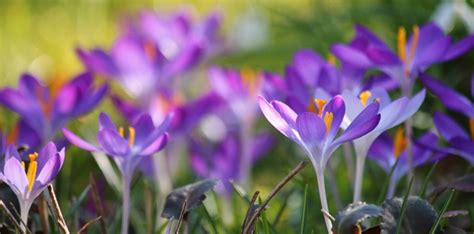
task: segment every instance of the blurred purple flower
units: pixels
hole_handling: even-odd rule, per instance
[[[93,152],[99,151],[103,152],[113,158],[121,172],[123,185],[123,205],[122,228],[122,233],[128,233],[128,218],[130,206],[130,185],[133,174],[136,168],[143,158],[154,154],[164,148],[168,139],[168,134],[165,132],[169,125],[171,117],[169,115],[159,127],[155,127],[150,116],[145,114],[138,118],[132,126],[128,128],[128,135],[126,138],[125,129],[121,127],[117,128],[106,113],[101,113],[99,117],[99,130],[97,134],[97,139],[99,146],[87,142],[68,130],[63,128],[64,136],[73,144],[82,149]]]
[[[361,197],[361,191],[363,178],[363,173],[365,162],[369,148],[378,136],[387,130],[405,121],[413,115],[419,108],[423,102],[425,97],[425,90],[421,91],[411,99],[406,97],[402,97],[392,102],[388,94],[384,89],[376,88],[369,91],[365,91],[357,95],[349,91],[343,91],[343,97],[348,107],[343,120],[342,127],[347,129],[353,121],[366,109],[366,105],[375,102],[380,103],[380,108],[378,112],[380,115],[380,121],[376,127],[372,131],[361,137],[353,141],[356,154],[356,172],[354,184],[354,202],[360,201]]]
[[[420,28],[414,26],[412,35],[407,41],[405,28],[400,27],[397,38],[398,54],[394,51],[375,35],[367,29],[359,25],[355,27],[356,34],[352,42],[347,45],[343,44],[337,44],[332,47],[332,52],[342,61],[354,67],[363,69],[372,68],[378,68],[387,74],[393,79],[397,81],[405,95],[409,96],[411,94],[414,81],[417,76],[433,64],[450,60],[455,58],[469,51],[474,45],[474,34],[467,37],[457,43],[453,43],[450,37],[444,34],[440,28],[433,23],[427,23]]]
[[[43,144],[54,139],[55,134],[72,119],[78,117],[87,113],[97,106],[107,92],[108,86],[104,85],[97,88],[93,85],[93,78],[91,73],[84,73],[64,84],[48,87],[44,85],[32,75],[24,74],[19,81],[17,89],[9,88],[5,88],[0,91],[0,103],[20,115],[22,120],[28,126],[22,125],[20,126],[31,127],[37,134]]]
[[[22,220],[26,225],[29,211],[34,200],[55,178],[59,172],[64,162],[64,148],[58,152],[54,143],[50,142],[38,153],[29,154],[29,162],[26,164],[21,158],[14,145],[9,145],[6,151],[5,161],[0,176],[1,180],[7,184],[17,196],[20,206],[20,215]]]
[[[393,167],[397,163],[396,168],[395,168],[391,177],[387,193],[387,198],[392,198],[394,194],[398,181],[409,171],[408,154],[406,148],[407,140],[403,132],[403,128],[399,128],[393,138],[385,133],[381,135],[377,138],[369,149],[368,158],[374,161],[388,174],[390,173]],[[413,168],[439,160],[445,155],[431,150],[418,144],[432,144],[438,142],[438,137],[434,134],[430,132],[424,134],[416,140],[413,149]]]
[[[435,112],[433,119],[434,124],[438,131],[441,137],[442,137],[450,144],[446,147],[441,147],[434,144],[426,144],[425,147],[441,152],[460,156],[466,160],[472,165],[474,165],[474,129],[472,125],[470,130],[471,136],[458,124],[452,119],[446,115],[439,112]]]
[[[423,83],[433,94],[437,96],[442,103],[449,109],[463,114],[469,118],[471,122],[472,127],[474,127],[474,104],[472,100],[465,96],[455,91],[444,84],[440,81],[434,79],[426,74],[421,74],[420,79]],[[474,99],[474,74],[471,79],[471,99]]]
[[[268,102],[263,97],[259,97],[259,105],[264,115],[271,124],[284,135],[292,140],[302,147],[308,155],[316,172],[317,179],[322,208],[328,212],[328,208],[324,183],[324,172],[327,162],[333,153],[342,143],[356,139],[370,132],[376,127],[380,120],[380,114],[378,114],[379,104],[376,102],[369,104],[337,138],[336,136],[343,121],[345,113],[345,105],[342,96],[334,96],[327,104],[323,101],[318,101],[317,106],[316,113],[310,112],[297,113],[284,103],[277,101]],[[326,226],[331,233],[331,221],[325,216]]]
[[[128,27],[123,34],[117,39],[109,52],[99,48],[87,51],[78,48],[78,54],[88,69],[112,79],[117,80],[128,93],[135,98],[146,100],[160,87],[171,87],[173,77],[187,71],[212,53],[218,43],[217,33],[220,25],[220,16],[212,12],[203,22],[193,23],[190,15],[186,12],[179,12],[169,16],[163,16],[150,12],[143,12],[137,20],[129,23]]]
[[[216,178],[221,180],[223,186],[218,190],[226,196],[230,196],[233,190],[230,180],[236,181],[240,181],[240,174],[242,170],[240,169],[242,157],[242,143],[237,133],[229,133],[226,137],[219,142],[212,144],[205,143],[196,139],[191,139],[189,145],[191,167],[199,177],[208,178]],[[251,141],[253,143],[251,152],[251,162],[252,164],[262,156],[269,151],[273,142],[273,137],[266,133],[262,133],[254,137]]]

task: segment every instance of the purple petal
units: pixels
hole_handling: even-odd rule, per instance
[[[455,137],[449,142],[451,146],[459,151],[460,156],[461,156],[467,160],[472,164],[474,164],[474,145],[472,140],[458,137]]]
[[[434,124],[438,130],[440,134],[444,138],[449,141],[455,137],[460,137],[465,139],[469,139],[469,137],[462,127],[461,127],[453,120],[446,115],[442,113],[438,112],[435,112],[433,119]]]
[[[332,141],[339,130],[345,114],[345,105],[342,96],[338,95],[334,97],[324,106],[323,113],[323,117],[325,116],[327,112],[331,112],[333,115],[333,119],[328,133],[327,140]]]
[[[273,144],[275,143],[275,139],[271,133],[267,132],[262,132],[264,133],[259,133],[253,136],[251,143],[252,143],[251,148],[252,161],[254,162],[258,160],[272,149]]]
[[[37,167],[37,171],[41,171],[41,170],[48,160],[54,156],[58,152],[56,146],[53,142],[48,142],[39,153],[37,158],[36,161],[38,162]]]
[[[107,129],[116,130],[117,128],[113,122],[110,118],[105,112],[101,112],[99,116],[99,130]]]
[[[449,88],[444,84],[432,78],[425,74],[420,75],[420,79],[427,88],[433,93],[438,96],[440,100],[446,107],[450,109],[464,114],[470,117],[474,117],[474,107],[471,101],[464,96]]]
[[[433,41],[428,44],[424,46],[419,46],[416,50],[414,57],[412,66],[415,71],[417,67],[424,68],[434,63],[443,61],[443,56],[445,56],[447,50],[451,43],[451,39],[448,37],[443,37]],[[421,44],[421,41],[417,42]]]
[[[374,141],[370,147],[368,154],[368,158],[375,161],[378,164],[388,173],[393,165],[393,164],[395,157],[393,153],[393,142],[391,138],[388,134],[382,134]]]
[[[288,106],[285,104],[279,101],[275,101],[275,100],[270,103],[274,109],[276,111],[277,111],[281,118],[283,118],[290,127],[294,128],[294,127],[296,123],[297,114]]]
[[[258,102],[261,110],[268,121],[279,131],[284,135],[292,139],[295,139],[295,136],[290,126],[280,114],[278,111],[276,111],[274,107],[269,103],[263,97],[259,96],[258,98]],[[294,120],[295,122],[296,120],[296,114],[293,115],[295,115]]]
[[[379,106],[378,103],[372,103],[365,108],[352,122],[342,134],[337,138],[333,144],[335,145],[358,138],[370,132],[376,127],[380,120],[380,116],[378,113],[377,115]]]
[[[64,128],[63,127],[62,131],[66,139],[72,144],[82,149],[93,152],[98,151],[100,151],[97,147],[87,142],[68,130]]]
[[[405,107],[406,107],[409,100],[405,97],[401,97],[383,108],[380,112],[381,118],[379,125],[377,126],[377,130],[381,132],[382,132],[393,127],[397,125],[396,122],[398,122],[402,112],[405,111]]]
[[[115,95],[111,97],[112,101],[113,104],[118,111],[130,122],[132,122],[142,114],[142,111],[136,106],[132,103],[126,101],[122,99],[118,96]]]
[[[392,126],[395,126],[405,121],[416,113],[424,101],[426,93],[426,89],[424,89],[421,91],[412,98],[410,99],[405,108],[398,117],[398,118]]]
[[[164,133],[163,135],[158,138],[153,142],[146,148],[139,154],[141,155],[152,155],[161,150],[165,147],[168,141],[168,133]]]
[[[5,181],[17,195],[23,195],[26,193],[28,185],[28,180],[26,176],[25,171],[21,163],[18,158],[14,156],[9,156],[11,157],[7,157],[3,170],[6,181]],[[13,155],[15,150],[17,155],[16,148],[11,144],[7,150],[7,154]]]
[[[472,34],[458,42],[453,45],[451,45],[444,56],[444,61],[450,60],[458,57],[467,52],[473,47],[474,47],[474,34]]]
[[[372,61],[367,57],[367,55],[360,51],[352,47],[346,45],[340,44],[336,44],[331,47],[331,49],[332,53],[338,58],[342,61],[351,65],[358,68],[369,68],[373,66],[374,65]]]
[[[40,171],[38,167],[38,169],[39,173],[36,179],[36,182],[39,182],[41,186],[42,185],[46,185],[50,183],[56,177],[60,170],[63,164],[64,160],[64,154],[65,150],[64,148],[59,152],[55,152],[55,154],[51,156],[41,169]]]
[[[322,142],[326,135],[326,128],[325,124],[322,119],[315,114],[310,112],[306,112],[299,115],[296,120],[296,128],[301,138],[306,145],[310,147],[318,144]]]
[[[109,55],[100,49],[95,49],[89,52],[79,48],[75,50],[78,56],[89,70],[98,73],[103,74],[107,76],[112,76],[118,74],[118,69]]]
[[[97,138],[98,142],[105,152],[111,156],[124,156],[128,154],[130,150],[128,143],[128,141],[121,137],[118,133],[119,132],[109,129],[104,129],[99,131]]]

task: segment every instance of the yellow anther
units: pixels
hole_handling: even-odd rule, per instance
[[[368,100],[371,96],[371,92],[369,91],[366,91],[362,92],[359,96],[359,97],[363,106],[366,106]]]
[[[314,99],[314,103],[317,107],[318,108],[316,113],[320,116],[322,116],[323,110],[324,107],[327,102],[326,100],[320,99]]]
[[[335,56],[333,54],[329,54],[327,58],[328,63],[334,66],[335,66],[337,61]]]
[[[406,62],[409,62],[413,60],[416,49],[418,44],[419,36],[419,28],[416,24],[414,27],[413,25],[413,34],[411,43],[410,47],[410,51],[409,60]]]
[[[118,130],[119,135],[123,138],[124,136],[124,128],[123,127],[119,127]]]
[[[473,139],[474,141],[474,118],[470,118],[469,121],[469,126],[471,135],[471,139]]]
[[[397,159],[406,148],[408,143],[404,133],[404,129],[402,128],[398,128],[395,134],[394,141],[394,154]]]
[[[327,134],[330,130],[331,125],[333,120],[333,113],[331,112],[326,112],[326,114],[324,116],[324,121],[326,128],[326,132]]]
[[[25,162],[23,160],[21,163],[22,168],[25,170]]]
[[[35,153],[29,155],[29,159],[30,161],[28,167],[27,173],[28,185],[28,190],[30,193],[32,189],[36,178],[37,168],[37,162],[36,160],[38,156],[38,153],[35,152]]]
[[[398,54],[403,63],[406,63],[406,32],[405,28],[401,26],[398,31],[397,38]]]
[[[129,145],[132,146],[134,145],[135,141],[135,129],[133,127],[129,127],[128,129],[129,133]]]

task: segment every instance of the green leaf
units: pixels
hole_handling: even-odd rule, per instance
[[[89,184],[81,193],[78,198],[75,202],[71,207],[66,215],[65,214],[65,219],[67,219],[72,218],[72,217],[74,214],[79,208],[82,203],[86,197],[87,194],[91,188],[91,187]]]
[[[306,213],[307,206],[308,188],[308,184],[305,184],[304,195],[303,203],[302,208],[302,214],[300,230],[300,234],[303,234],[305,229]]]
[[[440,222],[443,217],[444,214],[452,199],[455,190],[453,188],[450,193],[448,198],[441,211],[437,218],[435,223],[432,227],[430,231],[430,234],[434,234],[435,233],[438,226]]]
[[[360,226],[359,224],[368,218],[373,217],[377,217],[382,215],[382,209],[378,206],[371,204],[367,204],[363,202],[356,202],[358,203],[351,204],[337,214],[335,220],[333,229],[333,233],[335,234],[352,233],[355,227],[359,228]]]
[[[435,222],[437,217],[437,214],[433,207],[427,201],[415,196],[406,198],[405,215],[401,216],[403,201],[401,198],[393,198],[384,202],[382,205],[383,211],[381,218],[381,225],[382,233],[396,233],[397,227],[399,227],[400,233],[428,233]]]

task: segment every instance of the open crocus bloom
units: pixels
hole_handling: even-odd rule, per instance
[[[134,170],[143,157],[151,155],[163,149],[167,142],[168,134],[165,132],[170,122],[170,117],[168,116],[159,127],[155,127],[150,116],[145,114],[138,118],[136,122],[129,128],[126,135],[124,127],[116,127],[107,114],[101,113],[99,117],[99,130],[97,134],[97,141],[99,145],[97,146],[82,139],[67,129],[63,129],[64,136],[73,144],[80,148],[89,151],[101,151],[113,158],[124,176],[132,176]]]
[[[384,133],[377,138],[371,146],[368,154],[368,158],[375,161],[388,175],[397,162],[397,164],[390,179],[390,182],[387,193],[387,198],[393,197],[396,186],[401,177],[405,175],[409,171],[408,154],[406,150],[407,140],[403,132],[403,128],[399,128],[393,138]],[[433,151],[418,144],[432,144],[438,142],[438,137],[434,134],[430,132],[424,134],[416,140],[416,143],[413,148],[413,167],[417,167],[427,163],[433,162],[441,159],[445,155]]]
[[[57,131],[66,125],[69,120],[85,114],[89,112],[98,105],[107,92],[107,85],[103,85],[99,87],[95,87],[93,83],[93,77],[91,73],[83,73],[72,80],[59,85],[49,87],[43,84],[37,79],[31,75],[27,74],[22,75],[17,89],[10,88],[6,88],[0,91],[0,102],[8,108],[18,113],[24,121],[36,131],[43,143],[52,140]]]
[[[307,112],[297,113],[284,103],[277,101],[271,101],[270,103],[262,97],[258,98],[260,107],[267,120],[278,130],[284,135],[292,140],[302,147],[307,153],[312,163],[316,173],[322,209],[328,211],[324,180],[324,170],[328,160],[337,147],[345,142],[353,140],[362,136],[373,130],[379,122],[380,118],[378,111],[379,104],[375,102],[367,106],[338,137],[336,137],[343,120],[345,113],[345,105],[342,96],[335,96],[328,102],[321,100],[316,100],[313,108],[314,112]],[[331,232],[332,225],[330,220],[325,216],[325,221],[328,232]]]
[[[360,200],[362,185],[362,180],[364,165],[368,150],[377,137],[385,131],[403,122],[412,116],[419,108],[423,102],[425,97],[425,90],[420,91],[416,96],[411,99],[406,97],[402,97],[392,102],[386,92],[382,89],[374,89],[370,91],[365,91],[357,95],[349,91],[344,91],[343,94],[344,99],[348,105],[347,111],[342,124],[342,128],[348,128],[355,119],[366,109],[366,105],[375,102],[380,103],[380,107],[379,111],[380,115],[380,122],[371,132],[353,141],[356,154],[356,172],[354,184],[354,203]]]
[[[412,36],[407,40],[405,28],[400,27],[397,37],[397,53],[393,50],[374,34],[367,29],[359,25],[355,27],[356,34],[350,45],[337,44],[332,47],[332,52],[340,59],[346,63],[358,68],[378,68],[387,74],[393,79],[397,81],[403,90],[410,93],[404,93],[410,95],[412,87],[415,78],[433,64],[453,59],[463,54],[471,49],[474,45],[474,35],[471,35],[456,43],[452,43],[451,38],[443,33],[441,29],[434,23],[427,23],[420,28],[414,25]]]
[[[54,143],[50,142],[38,153],[33,153],[29,155],[29,162],[22,161],[22,160],[14,145],[9,145],[6,151],[6,155],[4,165],[2,169],[1,176],[2,180],[9,186],[16,195],[19,201],[22,221],[26,224],[29,210],[35,198],[52,182],[59,172],[64,162],[64,148],[58,152]]]

